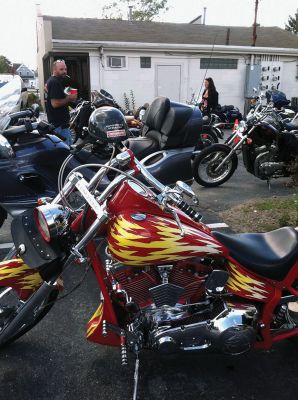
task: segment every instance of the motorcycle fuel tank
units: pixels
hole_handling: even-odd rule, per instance
[[[113,258],[126,265],[139,266],[171,264],[180,260],[206,256],[207,255],[222,256],[226,249],[213,237],[209,228],[202,224],[193,221],[178,209],[176,210],[183,228],[183,234],[172,214],[159,205],[156,199],[156,194],[141,184],[128,180],[123,183],[108,204],[108,211],[111,217],[107,229],[108,249]]]
[[[180,260],[211,255],[221,254],[221,247],[219,243],[209,235],[188,225],[182,224],[184,231],[183,237],[176,221],[170,218],[138,212],[136,213],[127,211],[114,218],[109,227],[108,240],[108,248],[113,258],[124,264],[135,266],[157,265],[164,264],[171,264]]]

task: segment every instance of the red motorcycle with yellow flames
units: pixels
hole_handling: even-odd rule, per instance
[[[166,187],[154,178],[134,156],[132,152],[124,148],[114,159],[102,166],[88,183],[79,172],[80,166],[72,171],[62,189],[54,200],[40,199],[40,204],[34,211],[29,210],[13,220],[12,234],[19,258],[0,263],[0,346],[15,340],[33,327],[48,312],[63,289],[61,273],[74,263],[91,266],[101,291],[98,308],[91,317],[86,330],[87,339],[100,344],[119,347],[122,364],[127,364],[129,351],[135,355],[136,369],[135,398],[139,363],[138,354],[145,349],[162,353],[214,351],[232,355],[240,354],[253,349],[269,349],[275,342],[298,335],[298,231],[288,227],[265,233],[232,234],[213,232],[201,222],[201,215],[183,199],[187,195],[195,202],[197,197],[185,183],[178,182],[175,188]],[[124,118],[119,115],[119,120],[105,128],[103,124],[92,134],[118,147],[126,134]],[[85,202],[76,210],[71,208],[66,198],[75,190],[80,193]],[[115,177],[102,193],[97,192],[96,188],[101,179],[113,170]]]

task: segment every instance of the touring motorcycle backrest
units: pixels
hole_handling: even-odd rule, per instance
[[[145,124],[147,128],[147,131],[151,130],[160,131],[166,115],[168,112],[170,108],[170,101],[168,98],[160,96],[160,97],[155,98],[155,99],[150,106],[148,113],[146,116]]]
[[[171,102],[171,106],[167,115],[161,128],[162,137],[161,138],[163,148],[168,149],[166,148],[189,147],[194,146],[197,142],[199,134],[202,132],[203,120],[201,111],[197,107],[193,107],[185,104],[175,102]]]

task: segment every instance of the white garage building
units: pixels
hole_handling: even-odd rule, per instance
[[[298,95],[298,36],[277,27],[258,27],[256,45],[251,47],[253,27],[211,26],[191,23],[187,24],[109,20],[82,18],[70,18],[47,16],[37,16],[38,53],[38,70],[41,90],[44,82],[49,77],[53,61],[61,58],[66,61],[69,73],[83,98],[88,98],[92,90],[102,88],[112,93],[117,100],[123,104],[123,95],[133,91],[137,106],[159,95],[164,95],[173,100],[184,102],[190,100],[193,94],[198,95],[205,77],[212,76],[219,93],[219,103],[224,104],[235,104],[243,110],[245,99],[252,95],[252,88],[267,89],[276,88],[285,92],[295,102]]]

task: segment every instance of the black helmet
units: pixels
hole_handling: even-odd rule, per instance
[[[113,107],[104,106],[106,107],[101,107],[93,111],[89,119],[89,124],[88,128],[90,136],[104,143],[118,143],[128,138],[128,128],[125,119],[124,115],[117,109]]]

